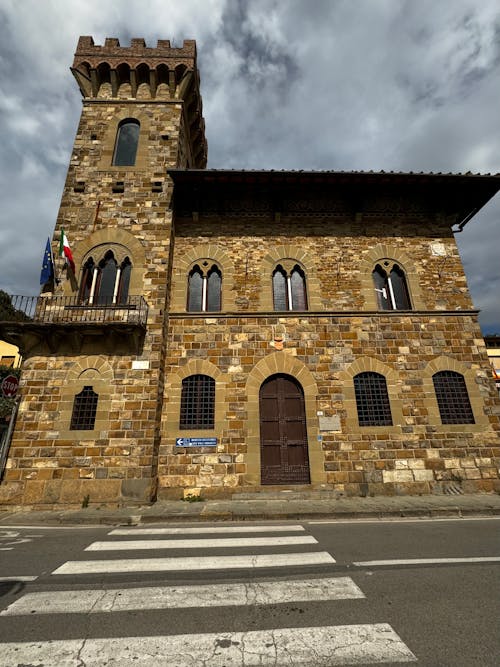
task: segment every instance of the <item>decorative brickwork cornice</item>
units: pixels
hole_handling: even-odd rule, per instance
[[[129,47],[121,46],[118,38],[106,38],[104,45],[97,45],[91,36],[81,36],[78,42],[73,67],[76,67],[85,60],[92,67],[96,67],[103,62],[107,62],[111,66],[126,63],[132,67],[144,62],[153,68],[162,63],[167,63],[175,67],[179,64],[183,64],[194,69],[196,65],[196,40],[184,40],[182,48],[171,47],[170,40],[157,40],[157,47],[147,47],[144,38],[133,38]]]

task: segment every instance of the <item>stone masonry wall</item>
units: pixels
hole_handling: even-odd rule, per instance
[[[431,224],[377,220],[375,226],[362,230],[356,223],[331,220],[287,220],[272,225],[260,220],[227,219],[177,220],[172,287],[172,310],[169,324],[165,398],[159,464],[159,496],[178,497],[180,488],[202,488],[203,495],[218,495],[260,484],[258,387],[267,376],[284,371],[298,378],[305,390],[311,481],[316,486],[327,485],[345,493],[425,493],[453,488],[490,491],[499,488],[500,438],[500,406],[490,375],[487,356],[475,313],[465,312],[472,307],[455,242],[448,229]],[[414,305],[418,294],[419,308],[410,313],[374,313],[375,307],[367,305],[367,282],[372,293],[371,273],[375,247],[383,249],[381,256],[397,255],[407,274]],[[223,300],[227,314],[207,313],[205,318],[185,313],[186,265],[194,256],[215,258],[223,268]],[[261,307],[268,302],[273,261],[290,256],[301,261],[306,271],[311,314],[273,313]],[[178,431],[181,378],[200,371],[216,379],[216,414],[214,431]],[[352,376],[366,370],[374,370],[386,376],[394,425],[390,427],[358,427]],[[449,368],[465,376],[476,424],[442,425],[432,385],[432,374]],[[181,436],[218,437],[217,449],[175,447],[175,438]],[[339,420],[334,431],[322,431],[318,412]],[[283,351],[276,348],[277,330],[284,341]],[[311,309],[312,295],[320,296]]]
[[[60,229],[64,228],[75,258],[78,279],[85,256],[91,249],[117,243],[127,248],[133,267],[129,294],[144,296],[149,306],[148,328],[142,353],[117,355],[99,339],[79,355],[26,355],[21,384],[21,403],[0,498],[4,502],[29,504],[58,503],[79,504],[88,496],[89,503],[119,501],[122,497],[148,499],[154,494],[159,432],[159,408],[163,387],[164,347],[164,317],[168,288],[168,262],[171,241],[170,186],[166,172],[167,166],[185,166],[180,159],[189,152],[177,146],[183,123],[181,103],[152,104],[103,100],[97,103],[85,101],[75,142],[54,236],[54,253],[56,257]],[[134,167],[111,167],[117,124],[125,117],[140,118],[141,130],[137,160]],[[99,395],[96,429],[92,431],[70,431],[71,404],[85,380]],[[68,296],[76,294],[62,269],[61,260],[55,259],[63,280],[56,292]],[[124,192],[113,192],[120,181]],[[132,368],[138,360],[141,368]]]

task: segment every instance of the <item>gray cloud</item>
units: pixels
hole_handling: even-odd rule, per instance
[[[131,37],[144,37],[149,45],[163,37],[181,43],[184,38],[197,39],[203,98],[209,145],[209,167],[225,168],[349,169],[498,172],[500,168],[500,137],[498,115],[498,83],[500,71],[500,9],[496,0],[406,0],[379,0],[375,2],[343,0],[183,0],[127,0],[50,0],[3,0],[0,10],[0,125],[2,136],[0,194],[3,203],[0,220],[0,288],[17,293],[36,294],[43,248],[53,228],[80,110],[80,96],[69,69],[79,34],[88,34],[101,44],[106,36],[116,36],[126,45]],[[496,197],[457,237],[473,299],[482,312],[481,320],[484,331],[500,331],[499,265],[500,197]]]

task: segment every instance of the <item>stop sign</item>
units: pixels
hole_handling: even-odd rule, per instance
[[[15,396],[17,392],[19,384],[19,381],[17,377],[12,375],[8,375],[2,380],[1,387],[3,395],[8,398],[11,398]]]

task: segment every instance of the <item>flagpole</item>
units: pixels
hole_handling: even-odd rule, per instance
[[[54,279],[55,285],[59,285],[61,281],[60,280],[56,269],[56,265],[54,259],[53,251],[52,249],[52,245],[50,242],[50,251],[52,264],[54,272]]]

